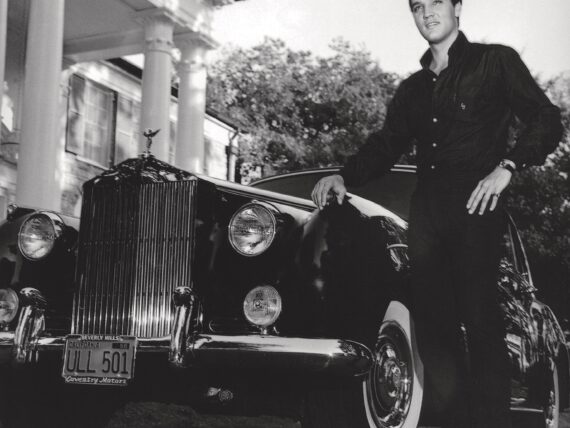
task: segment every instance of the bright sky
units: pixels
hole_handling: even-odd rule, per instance
[[[249,47],[261,42],[265,35],[283,39],[290,48],[309,50],[319,55],[329,55],[328,45],[333,38],[341,36],[359,46],[365,46],[384,70],[406,74],[419,68],[419,58],[428,46],[415,28],[406,0],[248,0],[218,9],[214,25],[216,37],[220,42]],[[570,0],[464,0],[461,28],[470,40],[507,44],[519,51],[532,72],[543,78],[548,78],[570,69]]]

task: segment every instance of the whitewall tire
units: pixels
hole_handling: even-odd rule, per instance
[[[378,333],[377,339],[373,351],[375,358],[374,365],[362,383],[362,389],[364,408],[368,424],[372,428],[414,428],[418,427],[423,397],[423,387],[424,377],[423,366],[417,350],[413,320],[407,307],[399,301],[392,301],[388,307]]]

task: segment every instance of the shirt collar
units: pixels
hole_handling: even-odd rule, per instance
[[[449,49],[448,53],[449,59],[449,64],[451,65],[458,59],[468,46],[469,42],[463,32],[459,31],[458,36]],[[430,49],[428,48],[421,58],[420,63],[424,70],[429,70],[430,65],[432,60],[432,54]]]

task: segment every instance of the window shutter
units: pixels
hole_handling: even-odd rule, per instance
[[[84,115],[85,93],[86,84],[84,79],[74,74],[70,79],[70,89],[68,97],[68,110],[67,121],[66,144],[66,151],[76,154],[82,154],[82,150],[85,131]]]

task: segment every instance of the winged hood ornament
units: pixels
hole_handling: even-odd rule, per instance
[[[116,186],[122,183],[124,184],[135,185],[176,181],[195,180],[197,178],[189,172],[179,169],[169,164],[154,157],[151,153],[151,148],[154,136],[156,136],[160,130],[147,129],[143,131],[143,136],[147,138],[146,145],[146,149],[141,155],[136,158],[130,158],[102,173],[98,176],[88,181],[84,185],[84,189],[96,187]]]
[[[147,138],[146,145],[146,149],[143,153],[143,157],[147,157],[151,156],[151,148],[153,141],[152,142],[153,137],[157,135],[160,131],[160,129],[154,130],[153,130],[149,128],[143,132],[143,136]]]

